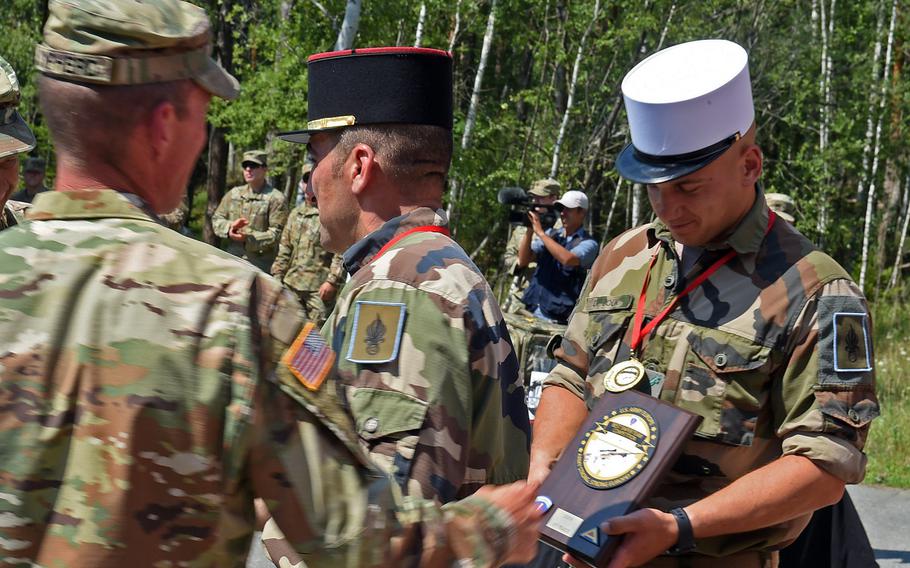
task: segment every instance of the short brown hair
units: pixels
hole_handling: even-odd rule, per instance
[[[339,158],[333,166],[335,175],[339,175],[343,161],[358,143],[367,144],[383,160],[387,167],[387,173],[400,181],[406,181],[425,176],[439,176],[441,183],[449,171],[453,149],[452,135],[450,130],[438,126],[405,124],[378,124],[372,125],[355,126],[342,130],[338,137]]]
[[[47,122],[55,145],[69,157],[83,165],[93,160],[114,163],[118,162],[122,156],[123,141],[156,106],[164,102],[172,103],[179,119],[184,119],[188,112],[187,98],[192,84],[190,80],[182,80],[151,84],[117,86],[81,84],[40,75],[38,85],[41,110]]]

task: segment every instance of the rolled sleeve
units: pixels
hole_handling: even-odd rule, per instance
[[[826,471],[848,483],[857,483],[863,479],[867,457],[862,452],[871,422],[879,413],[879,404],[875,395],[871,325],[865,300],[856,285],[847,279],[839,279],[828,283],[806,303],[794,326],[796,341],[775,394],[777,423],[776,431],[782,442],[783,454],[804,455]]]
[[[588,269],[592,267],[598,255],[598,243],[592,239],[583,239],[569,250],[579,259],[580,265],[583,269]]]

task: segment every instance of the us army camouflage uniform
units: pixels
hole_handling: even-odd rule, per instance
[[[671,474],[647,506],[663,510],[685,506],[723,488],[740,477],[784,455],[803,455],[826,471],[850,484],[862,480],[867,457],[862,453],[870,421],[879,414],[874,388],[873,356],[867,305],[859,289],[837,263],[814,247],[788,223],[778,220],[766,236],[769,211],[760,192],[752,209],[726,241],[739,254],[688,295],[645,341],[639,357],[656,385],[663,381],[659,397],[705,418]],[[560,363],[545,380],[545,388],[563,387],[585,400],[589,409],[596,398],[605,395],[604,375],[614,363],[629,359],[632,319],[652,253],[660,251],[648,285],[645,321],[653,317],[696,276],[726,251],[708,249],[684,276],[669,232],[660,222],[630,230],[616,238],[600,253],[561,344],[556,338],[551,346]],[[708,566],[706,556],[725,556],[717,566],[758,566],[772,562],[772,551],[795,539],[811,515],[807,516],[754,532],[698,540],[696,554],[678,565]],[[728,556],[740,553],[735,563]]]
[[[157,215],[162,224],[172,230],[179,232],[183,232],[189,213],[189,209],[185,202],[181,202],[181,204],[175,209],[167,213]]]
[[[223,198],[212,218],[213,229],[216,235],[227,240],[227,251],[252,263],[265,272],[269,271],[276,255],[279,239],[288,214],[283,194],[266,182],[258,193],[247,184],[232,188]],[[248,219],[249,224],[240,231],[247,237],[243,243],[228,239],[228,232],[232,222],[242,217]]]
[[[453,544],[462,557],[488,565],[501,560],[512,522],[482,500],[472,498],[440,509],[428,501],[401,500],[398,519],[386,513],[400,494],[387,478],[371,470],[332,388],[306,390],[278,360],[303,325],[295,298],[275,280],[226,253],[164,228],[135,204],[140,200],[109,190],[41,194],[29,214],[31,222],[0,232],[0,520],[0,564],[77,568],[127,566],[244,566],[253,527],[253,496],[262,497],[311,567],[386,565],[390,538],[402,530],[401,522],[414,523],[404,535],[415,547]]]
[[[30,206],[30,204],[18,201],[8,200],[0,212],[0,230],[2,230],[20,223],[24,220],[25,213]]]
[[[431,498],[444,503],[469,494],[485,483],[500,484],[526,478],[529,459],[529,426],[523,386],[517,372],[517,361],[500,311],[484,278],[455,241],[438,233],[414,233],[397,242],[377,259],[377,254],[392,238],[418,226],[447,226],[444,212],[420,207],[409,214],[391,220],[344,252],[344,264],[352,276],[338,297],[337,305],[323,331],[338,355],[339,380],[363,447],[383,470],[392,473],[406,494]],[[263,532],[263,540],[274,561],[279,560],[280,533],[270,523]],[[350,360],[370,360],[369,345],[361,344],[364,339],[379,344],[375,359],[391,359],[382,363],[355,363]],[[284,549],[284,562],[294,566],[294,554]],[[388,310],[377,327],[377,305]],[[371,325],[385,330],[370,337]],[[403,311],[401,328],[396,318]]]
[[[346,278],[341,256],[326,251],[321,247],[318,209],[305,203],[294,208],[289,215],[287,223],[281,235],[278,252],[271,269],[272,274],[298,295],[307,319],[323,324],[334,305],[334,300],[327,305],[319,297],[318,291],[321,285],[327,281],[340,289]]]

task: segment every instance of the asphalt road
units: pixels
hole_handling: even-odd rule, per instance
[[[848,487],[848,490],[860,515],[875,552],[880,568],[910,568],[910,490],[903,490],[874,486],[861,485]],[[250,556],[246,568],[273,568],[272,564],[262,555],[258,532],[254,538]]]

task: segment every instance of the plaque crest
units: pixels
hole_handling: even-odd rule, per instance
[[[620,486],[637,476],[647,465],[656,448],[659,434],[657,422],[649,412],[642,408],[634,406],[623,406],[612,411],[585,433],[577,450],[576,465],[583,482],[590,487],[597,489],[609,489]]]

